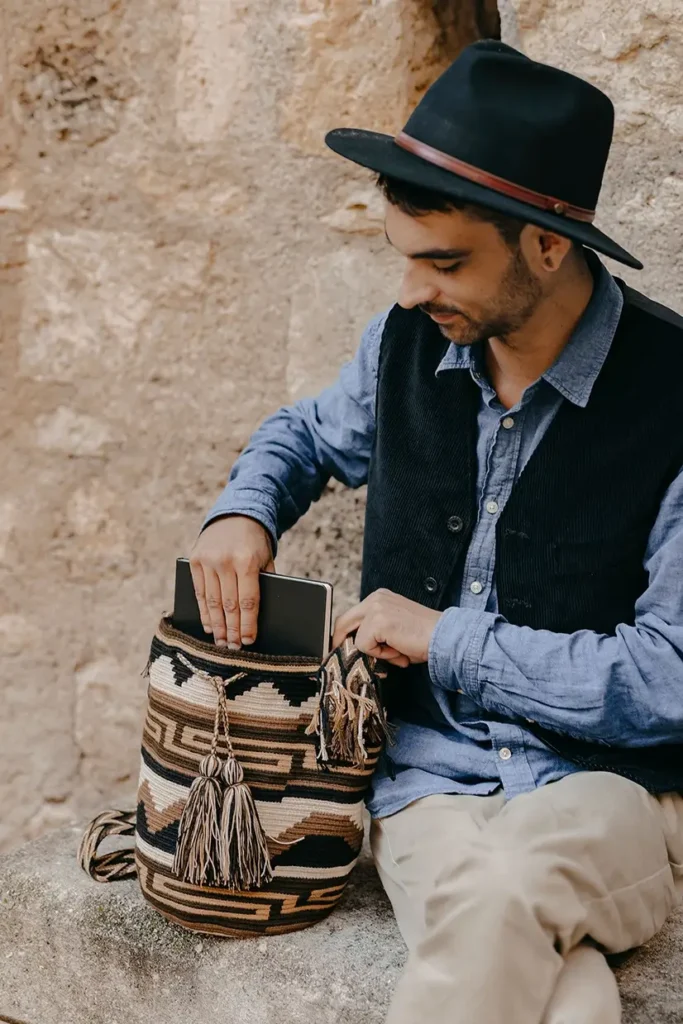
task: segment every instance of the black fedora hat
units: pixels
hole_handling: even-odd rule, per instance
[[[475,204],[487,207],[562,234],[633,268],[641,269],[643,264],[592,224],[613,133],[614,109],[609,97],[584,80],[554,67],[536,62],[499,41],[485,40],[469,45],[429,88],[400,133],[395,137],[367,130],[344,128],[330,131],[324,140],[333,151],[369,169]]]

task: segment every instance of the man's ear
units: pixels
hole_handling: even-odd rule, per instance
[[[571,240],[559,234],[531,224],[526,224],[519,238],[523,253],[530,268],[540,276],[543,273],[554,273],[559,270],[567,256],[573,250],[573,244]]]

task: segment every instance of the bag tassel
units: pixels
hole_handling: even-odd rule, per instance
[[[248,890],[262,886],[274,877],[265,835],[252,793],[245,781],[242,767],[234,755],[229,735],[228,713],[224,695],[221,691],[219,698],[224,724],[224,729],[228,750],[228,756],[222,770],[222,778],[225,785],[221,812],[219,848],[221,877],[223,884],[232,889]]]
[[[177,843],[172,870],[176,876],[188,882],[199,885],[220,885],[220,817],[222,798],[221,770],[223,766],[212,745],[212,752],[203,758],[199,766],[199,775],[193,780],[179,823]]]
[[[199,767],[200,774],[193,781],[180,819],[173,872],[183,880],[200,885],[224,886],[233,889],[250,889],[265,884],[273,875],[266,839],[252,794],[244,779],[243,770],[236,758],[230,741],[227,703],[223,689],[226,684],[246,675],[244,671],[226,680],[197,669],[179,653],[177,658],[196,675],[213,683],[217,693],[217,704],[210,753],[203,758]],[[228,754],[224,763],[217,754],[219,731],[222,722]]]
[[[350,765],[362,768],[368,761],[367,744],[393,743],[392,729],[386,719],[383,704],[374,681],[375,661],[355,649],[351,640],[347,639],[341,647],[332,653],[317,675],[320,682],[319,699],[315,713],[305,733],[318,735],[317,759],[323,768],[335,765]],[[358,693],[352,686],[359,679]]]

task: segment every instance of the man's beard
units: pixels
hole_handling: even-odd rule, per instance
[[[458,345],[471,345],[493,337],[502,339],[520,330],[536,310],[542,294],[540,282],[530,271],[519,246],[518,246],[502,281],[496,301],[481,320],[474,319],[456,308],[436,307],[430,304],[419,307],[425,312],[440,315],[458,314],[458,319],[452,324],[437,324],[444,337]]]

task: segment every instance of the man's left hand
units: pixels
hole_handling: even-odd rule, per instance
[[[385,589],[379,589],[345,613],[336,620],[332,647],[337,647],[349,634],[356,631],[355,644],[358,649],[369,655],[402,667],[427,661],[430,641],[436,625],[442,614]]]

